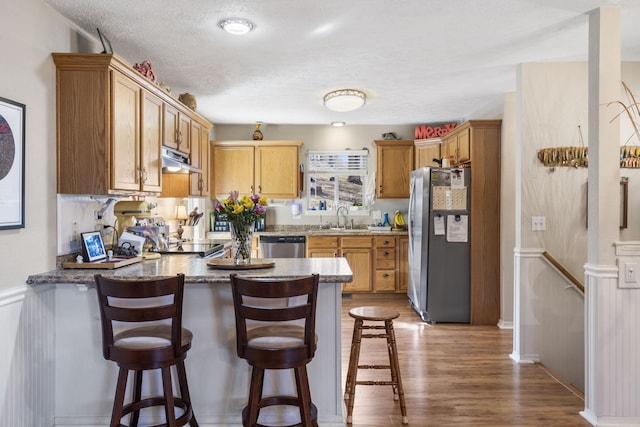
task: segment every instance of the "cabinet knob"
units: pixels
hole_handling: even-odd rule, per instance
[[[385,257],[389,256],[389,252],[388,251],[384,251],[383,253]]]
[[[383,278],[388,278],[389,276],[389,274],[388,273],[384,273],[383,276]]]
[[[382,243],[385,245],[389,245],[391,243],[387,240],[386,240]]]

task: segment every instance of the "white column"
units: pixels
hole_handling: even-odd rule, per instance
[[[640,346],[634,343],[638,340],[637,329],[639,290],[618,289],[618,273],[613,243],[619,239],[619,161],[620,127],[618,121],[608,123],[616,112],[606,104],[621,98],[620,11],[618,7],[604,7],[591,12],[589,29],[589,100],[588,243],[588,261],[585,267],[586,288],[585,297],[585,345],[586,349],[585,388],[585,409],[581,414],[595,426],[640,425],[640,407],[637,403],[640,398],[640,371],[636,366],[640,357]]]

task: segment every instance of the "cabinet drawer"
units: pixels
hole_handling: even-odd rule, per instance
[[[395,270],[376,270],[375,275],[375,282],[374,289],[377,291],[395,291]]]
[[[395,240],[396,240],[394,236],[375,236],[374,239],[375,245],[377,248],[388,247],[395,247]]]
[[[338,249],[338,236],[329,236],[327,237],[307,237],[306,246],[308,248],[329,248]]]
[[[382,249],[378,248],[376,251],[376,269],[396,269],[396,254],[395,249]]]
[[[372,237],[358,236],[360,237],[344,237],[340,238],[341,242],[341,248],[372,248]]]

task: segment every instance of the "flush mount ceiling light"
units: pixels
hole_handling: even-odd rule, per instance
[[[324,97],[324,105],[331,110],[341,112],[353,111],[363,106],[366,102],[366,94],[360,90],[352,89],[340,89],[327,93]]]
[[[345,126],[346,123],[341,121],[335,121],[330,124],[334,127],[341,127]]]
[[[230,34],[239,35],[245,34],[249,32],[253,29],[255,25],[250,21],[246,19],[242,18],[226,18],[218,22],[219,26]]]

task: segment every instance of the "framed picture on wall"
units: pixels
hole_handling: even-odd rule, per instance
[[[25,105],[11,100],[0,97],[0,229],[16,229],[25,227],[24,199],[25,165]]]

